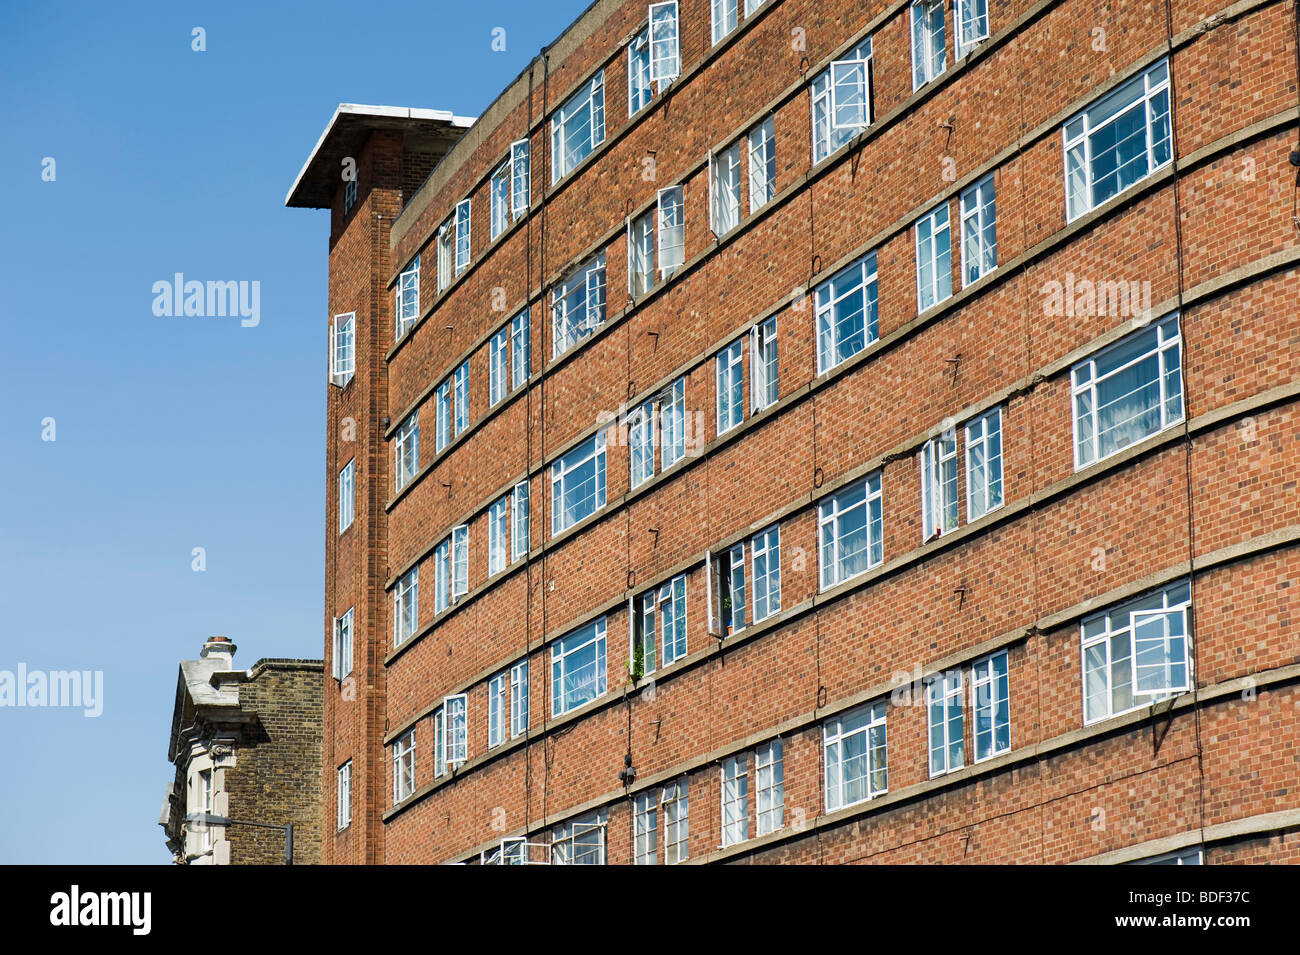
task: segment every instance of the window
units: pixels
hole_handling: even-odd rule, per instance
[[[751,547],[753,587],[753,619],[756,623],[778,613],[781,608],[780,543],[780,527],[775,525],[751,538]]]
[[[605,255],[603,251],[581,266],[554,290],[552,296],[553,336],[553,356],[561,355],[600,327],[605,319],[605,286],[606,282]]]
[[[660,273],[666,278],[674,273],[685,261],[685,246],[684,195],[682,186],[676,186],[659,190],[657,196],[658,247]]]
[[[438,292],[440,293],[451,284],[453,263],[455,230],[454,229],[454,218],[449,217],[439,228],[436,239]]]
[[[336,828],[341,830],[350,826],[351,816],[351,788],[352,762],[350,759],[337,769],[337,795]]]
[[[455,211],[455,227],[456,231],[455,248],[455,272],[458,276],[469,264],[471,251],[471,200],[467,198],[457,203]]]
[[[604,695],[606,688],[606,622],[604,617],[554,642],[551,647],[552,716],[557,717]]]
[[[1074,367],[1072,371],[1075,435],[1075,468],[1079,469],[1109,456],[1183,419],[1179,324],[1176,314],[1138,331]]]
[[[632,643],[630,649],[634,679],[639,679],[656,669],[656,641],[662,646],[662,658],[665,666],[686,655],[687,647],[686,622],[686,575],[682,574],[629,601]]]
[[[876,256],[874,252],[817,286],[815,293],[815,305],[818,346],[818,374],[824,373],[861,351],[877,338],[877,318],[878,298]]]
[[[1187,691],[1191,685],[1190,636],[1187,627],[1187,613],[1190,603],[1190,585],[1184,581],[1083,619],[1081,624],[1084,713],[1085,725]]]
[[[751,330],[751,368],[753,387],[753,411],[760,411],[776,403],[779,396],[779,384],[776,317],[774,316],[754,326]]]
[[[689,857],[689,807],[687,779],[683,778],[664,787],[661,794],[660,805],[664,820],[664,838],[665,860],[669,865],[681,862]]]
[[[334,631],[332,661],[333,665],[333,675],[335,679],[341,681],[351,674],[353,667],[353,608],[349,608],[342,616],[334,618]]]
[[[467,762],[467,740],[468,736],[467,697],[463,694],[444,697],[443,705],[446,738],[445,747],[445,763],[449,767]]]
[[[344,191],[344,215],[346,216],[356,204],[358,197],[358,182],[355,176],[346,181]]]
[[[399,492],[416,474],[419,466],[419,422],[417,409],[399,427],[396,435],[395,450],[395,466],[396,488]]]
[[[510,197],[511,216],[516,219],[526,214],[530,206],[531,186],[531,147],[529,139],[522,139],[512,143],[510,149],[510,166],[511,174]]]
[[[463,524],[453,528],[450,538],[451,550],[451,597],[452,603],[468,592],[468,526]]]
[[[508,533],[508,516],[512,495],[508,494],[489,506],[488,517],[489,561],[489,576],[499,573],[505,569],[508,563],[507,551]]]
[[[653,865],[658,863],[658,805],[655,799],[656,794],[652,791],[639,794],[634,801],[634,817],[635,823],[634,846],[634,865]]]
[[[819,506],[819,528],[821,589],[825,590],[865,571],[883,560],[881,478],[880,473],[876,472],[821,502]]]
[[[740,178],[740,142],[738,141],[714,157],[711,153],[709,158],[710,172],[710,229],[718,236],[724,235],[739,224],[741,195]]]
[[[451,384],[450,379],[438,386],[435,396],[435,450],[439,453],[447,446],[450,440],[451,394]]]
[[[681,60],[680,53],[678,9],[677,0],[649,4],[648,26],[650,54],[649,77],[652,82],[670,81],[680,74]]]
[[[639,33],[637,37],[630,42],[628,48],[628,115],[632,116],[646,106],[656,93],[660,93],[671,84],[671,79],[663,79],[652,82],[650,75],[650,58],[649,27]]]
[[[857,708],[844,716],[828,719],[823,726],[826,808],[829,812],[879,796],[887,791],[886,707],[883,701]]]
[[[508,158],[496,168],[491,176],[489,189],[490,205],[490,239],[495,240],[507,227],[510,221],[510,202],[511,172]]]
[[[1131,865],[1169,865],[1173,866],[1192,865],[1203,865],[1203,853],[1200,845],[1175,852],[1144,859],[1132,861]]]
[[[526,309],[512,319],[510,329],[511,351],[511,388],[521,387],[530,375],[530,348],[531,338],[529,309]]]
[[[340,534],[350,527],[354,518],[354,460],[350,460],[339,473],[338,486],[338,525]]]
[[[964,765],[963,745],[964,733],[961,671],[956,671],[934,675],[926,680],[926,696],[929,721],[929,760],[931,778],[960,768]]]
[[[446,753],[446,729],[445,706],[440,706],[435,710],[434,717],[435,739],[435,765],[434,770],[435,778],[443,776],[447,772]]]
[[[511,738],[521,735],[528,729],[529,721],[529,662],[525,660],[512,667],[510,672],[511,692]]]
[[[413,794],[415,787],[416,757],[415,740],[415,730],[413,729],[397,739],[393,746],[393,794],[394,804],[399,803]]]
[[[749,838],[748,787],[748,754],[724,759],[721,770],[721,844],[724,848],[744,841]]]
[[[922,513],[922,539],[924,543],[946,532],[954,530],[958,525],[958,489],[956,435],[955,430],[949,430],[923,444],[920,455]]]
[[[1002,463],[1001,408],[996,407],[967,423],[965,428],[967,488],[967,519],[972,522],[1003,504]]]
[[[743,418],[744,390],[742,359],[742,339],[738,339],[719,353],[716,358],[717,394],[717,431],[719,435],[740,424]]]
[[[976,762],[1010,751],[1008,657],[1005,650],[976,662],[972,667],[971,675],[974,716],[974,745]]]
[[[656,401],[652,399],[632,410],[627,416],[627,439],[629,451],[630,485],[634,489],[648,480],[654,474],[655,430],[655,409]]]
[[[724,638],[742,630],[745,625],[746,596],[745,547],[743,542],[734,545],[716,556],[706,552],[706,565],[709,587],[709,633]]]
[[[634,220],[628,219],[628,295],[634,299],[645,296],[655,285],[655,226],[656,212],[652,210]]]
[[[835,130],[846,130],[854,134],[870,123],[870,68],[868,59],[851,58],[832,62],[829,67],[829,114],[831,127]]]
[[[738,0],[711,0],[711,11],[712,43],[716,45],[721,40],[731,33],[738,26]]]
[[[347,313],[335,316],[330,326],[330,382],[340,387],[345,386],[355,375],[355,313]]]
[[[866,103],[867,123],[857,126],[834,125],[832,90],[832,71],[829,67],[815,78],[811,85],[812,131],[812,158],[815,165],[848,143],[870,120],[870,82],[872,50],[871,38],[868,37],[846,54],[841,64],[866,63]],[[840,68],[837,78],[843,84],[839,97],[845,104],[839,115],[841,122],[847,121],[856,104],[853,85],[859,74],[852,68]]]
[[[678,379],[660,394],[661,435],[661,461],[663,469],[667,469],[683,458],[686,452],[685,438],[684,377]]]
[[[603,430],[572,450],[551,466],[552,535],[555,536],[594,513],[605,505],[606,491],[606,436]]]
[[[979,42],[989,37],[989,25],[987,0],[955,0],[956,57],[960,59],[970,53]]]
[[[447,537],[435,549],[435,594],[434,605],[435,615],[440,614],[448,609],[450,605],[451,583],[451,540]]]
[[[918,312],[923,312],[951,296],[952,289],[950,233],[948,204],[944,203],[928,215],[921,218],[915,225],[917,264]]]
[[[489,339],[489,396],[490,406],[494,406],[501,401],[509,389],[508,379],[509,363],[509,329],[503,327]]]
[[[783,828],[784,791],[783,778],[783,744],[779,738],[758,747],[755,753],[755,767],[757,835],[761,837]]]
[[[1127,82],[1067,122],[1063,129],[1065,160],[1067,219],[1072,220],[1105,202],[1171,161],[1171,135],[1167,60],[1162,60]]]
[[[605,140],[603,71],[595,76],[557,110],[551,121],[552,151],[552,181],[556,182],[571,171],[588,155]]]
[[[913,76],[914,89],[918,89],[943,73],[946,67],[946,43],[944,21],[944,0],[914,0],[911,6]]]
[[[497,746],[504,741],[505,727],[505,712],[506,674],[503,672],[493,677],[488,683],[488,744],[489,748]]]
[[[418,254],[399,276],[397,287],[397,309],[396,338],[400,339],[417,320],[419,311],[419,286],[420,260]]]
[[[561,824],[551,831],[551,863],[555,865],[605,865],[606,819],[605,810],[598,810]]]
[[[963,286],[968,286],[995,269],[997,265],[996,212],[994,177],[990,174],[979,182],[963,191],[960,198],[962,245],[962,266]]]
[[[530,524],[529,485],[526,481],[518,483],[512,490],[512,561],[516,561],[527,557],[530,543]]]
[[[413,635],[417,627],[418,613],[418,565],[399,579],[393,593],[394,613],[394,647],[399,646]]]
[[[454,377],[455,432],[458,437],[468,426],[469,420],[469,413],[468,360],[456,370]]]
[[[756,126],[748,133],[749,183],[749,205],[751,213],[775,198],[776,188],[775,182],[776,166],[774,131],[774,117],[769,116],[766,120]]]
[[[215,789],[214,769],[200,770],[197,777],[199,810],[206,813],[214,813]],[[214,842],[214,828],[204,823],[201,828],[202,834],[200,844],[202,851],[206,852],[212,850]]]

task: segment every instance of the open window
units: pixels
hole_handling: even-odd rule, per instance
[[[1190,689],[1188,674],[1187,647],[1186,607],[1168,610],[1154,611],[1133,611],[1132,618],[1135,672],[1134,677],[1135,697],[1161,698]]]
[[[835,61],[830,64],[830,115],[832,128],[837,130],[846,129],[857,130],[870,124],[870,60],[856,58]]]
[[[329,379],[331,384],[343,388],[355,375],[355,313],[346,313],[334,317],[329,330]]]
[[[449,768],[467,762],[467,735],[468,731],[467,708],[467,697],[464,693],[445,697],[443,701],[446,739],[445,762]]]
[[[510,201],[512,218],[518,218],[527,213],[530,203],[530,140],[524,139],[512,143],[510,149]]]
[[[650,56],[649,77],[652,82],[664,82],[676,78],[681,71],[679,16],[678,0],[649,4],[649,34]]]
[[[659,190],[657,196],[657,214],[658,236],[659,271],[665,277],[670,275],[684,264],[685,258],[684,194],[682,185]]]
[[[746,617],[745,547],[742,541],[719,554],[706,553],[707,575],[707,598],[709,606],[709,634],[719,638],[725,638],[744,629]]]

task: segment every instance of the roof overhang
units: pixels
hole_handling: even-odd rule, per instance
[[[286,197],[285,206],[308,208],[331,208],[340,178],[341,164],[345,157],[357,155],[369,134],[374,130],[398,129],[406,132],[409,149],[434,152],[441,158],[477,118],[457,116],[449,111],[429,109],[348,104],[340,104],[296,178]]]

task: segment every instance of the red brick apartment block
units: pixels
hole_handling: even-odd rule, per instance
[[[325,633],[324,861],[360,863],[907,862],[1300,862],[1300,644],[1291,599],[1300,576],[1299,229],[1295,220],[1297,103],[1294,0],[943,0],[679,0],[667,3],[597,0],[474,121],[431,110],[341,106],[289,194],[288,205],[331,209]]]

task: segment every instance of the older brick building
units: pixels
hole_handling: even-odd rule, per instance
[[[236,645],[223,635],[207,639],[198,660],[181,661],[167,756],[176,769],[159,819],[175,861],[180,864],[283,864],[286,855],[285,832],[272,827],[294,826],[293,859],[296,864],[319,864],[320,854],[322,662],[318,660],[264,658],[245,670],[233,667]],[[208,826],[187,820],[187,816],[203,813],[238,821],[236,825]]]
[[[1294,218],[1298,89],[1293,0],[959,0],[952,2],[809,0],[597,0],[473,122],[433,111],[342,106],[289,194],[288,205],[331,208],[326,639],[325,862],[850,862],[1294,861],[1300,859],[1300,649],[1290,601],[1300,568],[1297,474],[1300,226]]]

